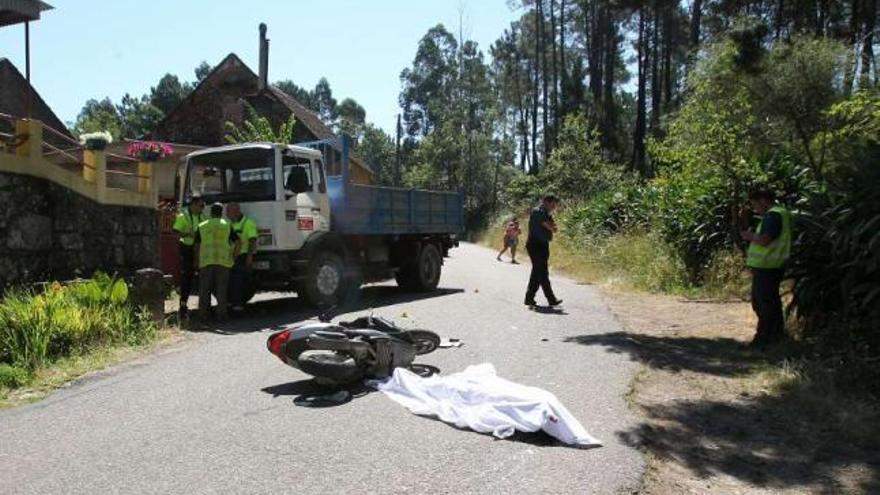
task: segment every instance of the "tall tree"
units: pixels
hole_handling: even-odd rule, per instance
[[[440,23],[428,31],[419,42],[412,67],[403,70],[399,78],[403,86],[399,101],[402,108],[407,134],[411,137],[425,136],[432,130],[442,124],[443,111],[452,99],[453,83],[458,75],[458,44],[454,36]]]
[[[317,108],[318,115],[325,124],[330,125],[335,121],[337,114],[337,101],[333,96],[332,90],[328,81],[325,77],[322,77],[316,85],[314,90],[313,95]]]
[[[188,95],[191,89],[180,82],[179,78],[175,75],[169,74],[165,74],[159,81],[156,86],[151,88],[150,93],[150,103],[165,114],[169,113],[175,107]]]
[[[194,73],[196,78],[196,83],[201,82],[204,78],[208,76],[213,69],[214,68],[205,61],[203,61],[194,69]]]

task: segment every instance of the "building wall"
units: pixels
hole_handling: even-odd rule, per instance
[[[158,234],[158,210],[148,208],[100,204],[46,179],[0,171],[0,248],[0,287],[50,280],[65,280],[79,276],[88,277],[96,270],[127,275],[143,267],[159,267]]]

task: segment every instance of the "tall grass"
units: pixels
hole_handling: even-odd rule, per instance
[[[86,353],[93,349],[110,345],[134,345],[144,343],[155,337],[156,329],[147,312],[133,307],[128,301],[128,290],[124,282],[99,274],[91,280],[66,286],[54,283],[41,290],[13,289],[6,292],[0,302],[0,366],[6,365],[0,374],[4,377],[0,382],[0,386],[20,386],[23,372],[30,374],[58,359]]]
[[[733,251],[719,251],[708,264],[701,285],[694,285],[683,260],[676,253],[675,249],[663,240],[659,234],[643,228],[634,228],[614,232],[584,229],[582,225],[569,221],[569,212],[564,212],[559,215],[562,227],[551,248],[551,266],[579,280],[645,292],[677,294],[689,297],[744,298],[749,292],[749,275],[741,254]],[[475,239],[482,245],[500,249],[504,221],[511,216],[507,214]],[[522,243],[523,259],[527,257]]]

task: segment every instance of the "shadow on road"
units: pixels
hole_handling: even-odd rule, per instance
[[[245,314],[220,324],[214,323],[209,325],[213,332],[224,335],[256,331],[315,318],[321,315],[324,311],[310,307],[293,294],[281,297],[256,301],[248,305]],[[441,288],[428,292],[405,292],[395,286],[380,285],[365,287],[349,296],[343,304],[329,312],[334,318],[349,313],[375,308],[381,314],[381,308],[411,302],[463,293],[465,289],[451,288]]]
[[[724,474],[764,488],[775,489],[801,489],[823,493],[880,493],[880,455],[874,441],[880,435],[877,425],[848,422],[822,403],[829,388],[808,379],[790,381],[779,389],[766,390],[754,395],[743,394],[732,400],[659,400],[640,406],[647,420],[632,428],[617,434],[625,444],[643,449],[662,459],[673,459],[704,478]],[[604,346],[612,352],[623,353],[649,367],[674,373],[686,371],[725,377],[740,377],[774,364],[775,357],[746,351],[736,340],[725,338],[672,337],[616,332],[606,334],[569,337],[565,342]],[[834,477],[852,479],[853,486],[841,487]]]
[[[653,368],[674,371],[685,370],[727,377],[741,376],[754,372],[757,366],[767,365],[767,359],[757,354],[743,352],[741,343],[734,339],[724,338],[676,337],[657,336],[623,332],[583,335],[565,338],[565,341],[590,346],[605,346],[609,352],[628,354],[631,360],[641,362]]]
[[[557,307],[539,306],[530,307],[531,311],[542,314],[559,315],[569,315],[566,311],[562,309]]]
[[[271,395],[275,398],[283,396],[293,397],[294,404],[303,407],[321,408],[341,406],[353,400],[367,395],[376,391],[363,384],[354,384],[344,387],[332,387],[319,384],[315,379],[311,378],[262,388],[263,392]]]

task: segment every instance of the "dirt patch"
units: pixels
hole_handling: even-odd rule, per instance
[[[880,456],[876,451],[876,428],[868,426],[864,433],[842,424],[840,405],[824,403],[814,395],[824,393],[821,387],[797,376],[784,357],[784,350],[766,355],[744,348],[753,335],[755,319],[747,302],[688,302],[675,297],[606,291],[605,300],[627,331],[578,338],[583,345],[601,345],[646,365],[635,381],[629,399],[644,418],[636,428],[618,433],[625,442],[643,449],[650,459],[641,494],[697,493],[877,493],[880,489]]]

